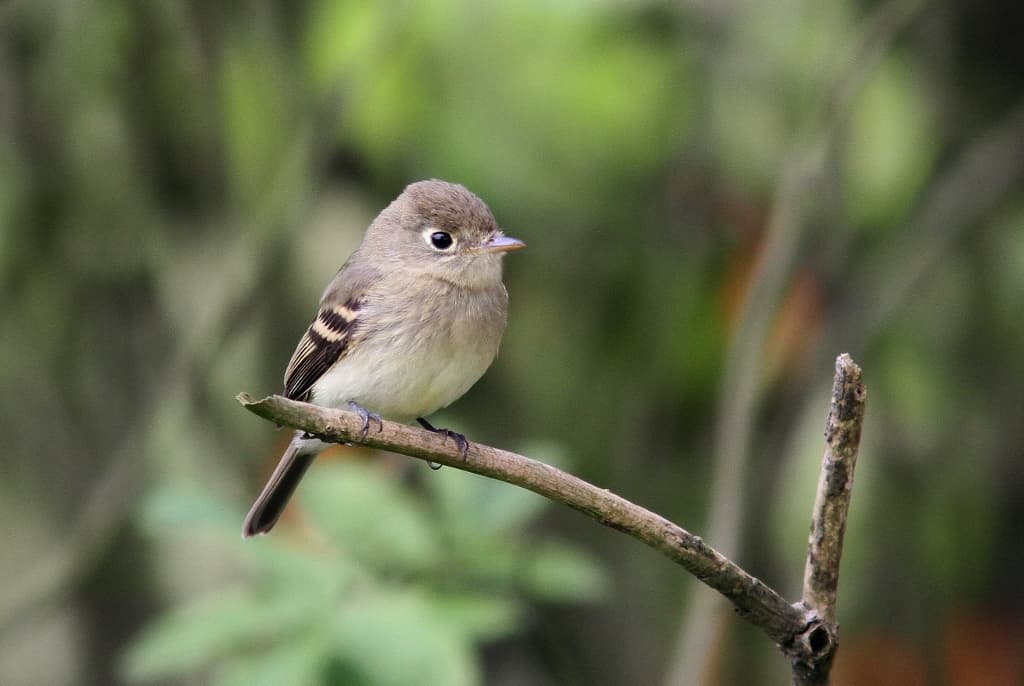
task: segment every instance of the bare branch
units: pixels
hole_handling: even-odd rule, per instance
[[[804,609],[789,603],[779,594],[729,560],[698,537],[662,517],[619,496],[542,462],[510,452],[472,442],[464,459],[457,445],[440,435],[399,423],[384,421],[380,431],[371,431],[364,440],[359,437],[363,421],[356,413],[321,407],[273,396],[255,402],[243,393],[238,398],[245,408],[270,421],[307,432],[329,442],[354,443],[398,453],[493,478],[527,489],[580,511],[604,525],[621,531],[659,551],[731,601],[740,615],[763,630],[784,649],[799,642],[798,638],[810,622]]]
[[[834,623],[839,567],[865,407],[866,389],[861,380],[861,371],[847,353],[837,359],[831,407],[826,426],[826,445],[812,519],[802,599],[807,606],[814,609],[827,621]]]
[[[794,682],[802,686],[827,685],[832,658],[837,647],[836,601],[840,562],[865,408],[866,390],[861,378],[861,370],[847,353],[837,357],[831,404],[825,431],[826,444],[812,517],[805,571],[802,604],[824,623],[817,633],[808,637],[809,642],[818,644],[820,659],[809,663],[794,662]]]
[[[389,421],[362,438],[363,419],[357,413],[321,407],[274,396],[256,402],[243,393],[237,398],[246,409],[277,424],[292,427],[329,442],[352,443],[383,449],[503,481],[529,490],[573,508],[656,549],[732,602],[739,615],[764,631],[790,659],[796,686],[819,686],[826,684],[837,642],[835,603],[839,563],[864,410],[865,391],[858,367],[846,353],[837,359],[832,401],[826,433],[826,449],[812,525],[803,601],[794,605],[696,536],[657,514],[608,491],[535,459],[472,442],[464,457],[458,445],[440,434]]]

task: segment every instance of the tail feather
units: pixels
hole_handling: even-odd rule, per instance
[[[280,459],[277,466],[247,515],[244,522],[242,534],[244,538],[267,533],[271,530],[278,520],[305,473],[314,460],[318,452],[297,436],[291,443]]]

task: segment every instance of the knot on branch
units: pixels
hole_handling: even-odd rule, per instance
[[[805,612],[807,623],[801,631],[793,636],[790,644],[781,647],[789,657],[794,676],[794,683],[803,686],[827,684],[828,676],[835,653],[838,647],[838,627],[801,603],[794,605]]]
[[[803,632],[796,637],[796,642],[800,645],[801,651],[808,661],[816,662],[826,655],[831,655],[837,645],[837,636],[834,628],[828,625],[824,620],[819,619],[814,622]]]

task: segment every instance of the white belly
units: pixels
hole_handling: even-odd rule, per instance
[[[393,318],[377,330],[368,330],[348,354],[318,380],[312,388],[311,401],[322,406],[344,407],[350,400],[391,420],[405,422],[428,415],[458,399],[480,378],[495,358],[504,326],[504,311],[499,326],[488,318],[489,325],[471,310],[460,309],[457,316],[427,318],[414,321]],[[366,321],[374,321],[372,312],[365,312]]]

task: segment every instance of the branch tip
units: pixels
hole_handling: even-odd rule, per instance
[[[794,660],[795,683],[811,685],[826,684],[833,656],[838,646],[838,626],[836,616],[836,604],[840,562],[867,395],[860,368],[846,352],[836,358],[832,397],[825,430],[826,442],[812,516],[802,598],[802,604],[814,617],[799,637],[799,658]]]

